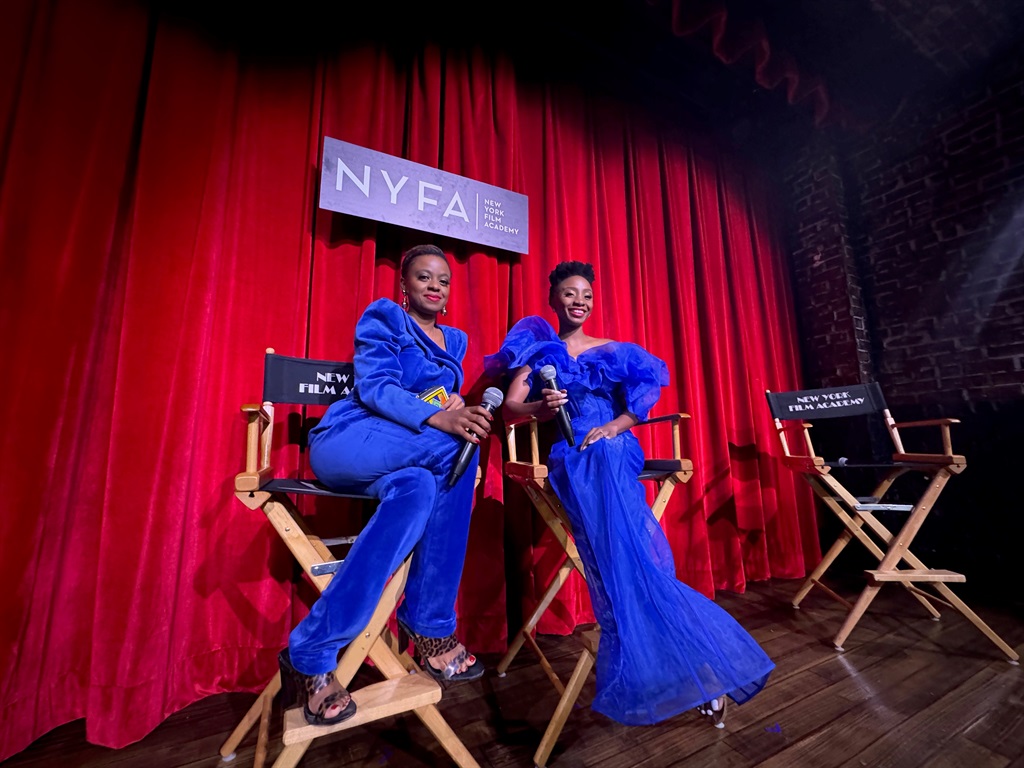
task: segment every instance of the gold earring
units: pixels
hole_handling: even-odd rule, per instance
[[[407,292],[403,290],[403,299],[401,305],[406,312],[409,308],[409,301]]]
[[[446,306],[442,308],[442,312],[440,313],[444,316],[447,316],[448,313],[447,308]]]

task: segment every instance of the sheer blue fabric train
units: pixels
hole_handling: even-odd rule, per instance
[[[627,411],[644,420],[669,378],[664,362],[634,344],[613,342],[587,350],[574,360],[551,326],[540,317],[528,317],[515,324],[498,352],[484,360],[488,373],[495,376],[530,365],[533,395],[544,386],[535,372],[548,363],[558,370],[558,385],[568,391],[577,449],[559,438],[549,456],[550,481],[569,516],[584,565],[593,606],[602,631],[597,667],[597,694],[592,708],[624,724],[653,724],[726,693],[739,704],[761,691],[774,665],[754,639],[721,607],[678,580],[666,536],[647,505],[644,487],[637,477],[645,463],[641,447],[630,431],[578,451],[585,433]]]

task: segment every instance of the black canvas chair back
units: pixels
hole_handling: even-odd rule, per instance
[[[880,414],[887,409],[880,386],[876,383],[834,387],[775,393],[767,393],[768,404],[773,417],[782,420],[814,420]]]
[[[873,383],[785,392],[767,393],[768,406],[773,418],[783,421],[815,422],[814,442],[819,448],[820,455],[829,457],[825,464],[840,466],[876,467],[891,464],[891,443],[885,421],[888,411],[880,385]]]
[[[900,583],[934,619],[939,619],[938,604],[957,609],[1016,664],[1017,654],[956,596],[946,584],[966,581],[962,574],[927,567],[909,548],[949,479],[967,468],[964,456],[953,453],[950,429],[957,419],[936,419],[898,423],[891,416],[878,383],[873,383],[776,393],[766,392],[767,402],[781,443],[783,465],[805,477],[819,499],[842,523],[843,531],[798,591],[792,603],[796,609],[815,586],[851,609],[832,643],[839,651],[883,583]],[[866,419],[887,437],[889,454],[864,462],[846,459],[855,452],[841,446],[831,448],[839,458],[825,460],[817,434],[812,438],[812,429],[822,422],[843,419]],[[825,572],[853,539],[862,544],[878,564],[865,572],[868,583],[853,606],[824,583]],[[900,430],[937,427],[941,452],[910,452],[905,449]],[[911,472],[927,479],[924,490],[911,491],[915,503],[894,503],[887,496],[898,478]],[[906,515],[904,524],[894,535],[877,515],[882,512]],[[855,489],[866,477],[874,486],[866,494]],[[848,433],[844,436],[849,444],[864,436]],[[921,588],[919,584],[934,590],[938,595]]]
[[[265,358],[263,396],[264,402],[284,404],[318,405],[327,406],[349,395],[354,387],[354,367],[352,363],[282,356],[275,353],[268,353]]]

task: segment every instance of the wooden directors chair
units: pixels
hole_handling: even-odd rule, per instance
[[[371,497],[335,493],[314,480],[275,478],[271,462],[275,422],[275,405],[327,405],[349,394],[354,382],[353,364],[279,356],[268,348],[265,363],[263,405],[242,405],[247,422],[245,470],[235,477],[235,494],[246,507],[263,512],[317,590],[323,592],[340,563],[327,547],[337,544],[351,544],[356,537],[335,540],[321,539],[310,531],[292,497],[307,494],[340,498],[367,499]],[[442,698],[440,685],[421,670],[400,647],[387,624],[404,592],[411,556],[393,574],[366,630],[346,648],[335,674],[345,688],[368,657],[386,680],[351,692],[358,709],[354,716],[334,726],[308,726],[299,706],[284,712],[283,749],[274,764],[275,768],[293,768],[316,738],[411,710],[438,739],[455,764],[463,768],[479,768],[474,759],[434,706]],[[266,761],[271,705],[281,686],[280,671],[270,681],[219,751],[224,761],[231,761],[241,740],[258,721],[259,725],[254,767],[261,768]],[[298,432],[302,444],[309,425],[304,423]]]
[[[538,658],[542,668],[561,697],[534,757],[535,766],[543,768],[595,662],[600,636],[600,628],[579,633],[583,650],[568,683],[564,685],[534,639],[534,629],[574,569],[586,580],[584,568],[573,539],[570,522],[548,479],[548,469],[540,460],[539,422],[533,417],[505,422],[509,460],[505,463],[505,474],[523,488],[542,519],[555,536],[563,551],[558,569],[546,588],[537,606],[511,641],[508,651],[497,667],[498,676],[504,676],[510,664],[525,643]],[[683,412],[649,419],[635,426],[643,426],[669,421],[672,427],[673,459],[647,459],[638,479],[654,482],[658,490],[651,508],[656,519],[660,520],[677,485],[688,481],[693,473],[692,461],[682,458],[680,435],[680,421],[691,417]],[[519,461],[516,428],[528,426],[529,461]]]
[[[804,476],[816,494],[843,524],[843,531],[796,594],[792,604],[796,609],[815,585],[851,609],[833,642],[838,652],[884,583],[898,583],[907,589],[937,621],[939,615],[936,604],[955,608],[1016,664],[1019,655],[946,586],[950,582],[965,582],[963,574],[928,568],[909,548],[949,479],[966,468],[965,458],[952,452],[950,428],[958,419],[936,419],[896,424],[887,408],[878,383],[777,393],[767,392],[767,401],[781,442],[784,465]],[[861,463],[842,458],[830,462],[815,453],[810,434],[813,421],[866,416],[884,426],[894,449],[891,459]],[[868,583],[853,606],[821,582],[825,572],[852,539],[859,541],[879,562],[876,568],[866,571]],[[913,472],[922,474],[930,480],[915,504],[886,503],[885,497],[899,476]],[[906,453],[899,429],[939,427],[942,453]],[[835,475],[851,469],[874,470],[882,477],[868,496],[856,496]],[[875,516],[877,512],[909,513],[900,531],[895,535]],[[939,596],[916,585],[929,584]]]

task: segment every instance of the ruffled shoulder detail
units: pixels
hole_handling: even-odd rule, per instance
[[[529,316],[518,321],[509,331],[498,352],[484,357],[484,370],[489,377],[496,378],[509,374],[524,366],[529,366],[535,371],[544,365],[551,363],[560,371],[568,367],[568,363],[573,362],[567,353],[565,345],[558,337],[552,326],[539,316]]]
[[[646,419],[649,412],[659,398],[661,388],[669,384],[668,368],[664,361],[635,344],[626,342],[610,342],[586,351],[578,359],[579,364],[592,372],[591,379],[600,378],[606,388],[620,388],[628,411],[642,421]]]

